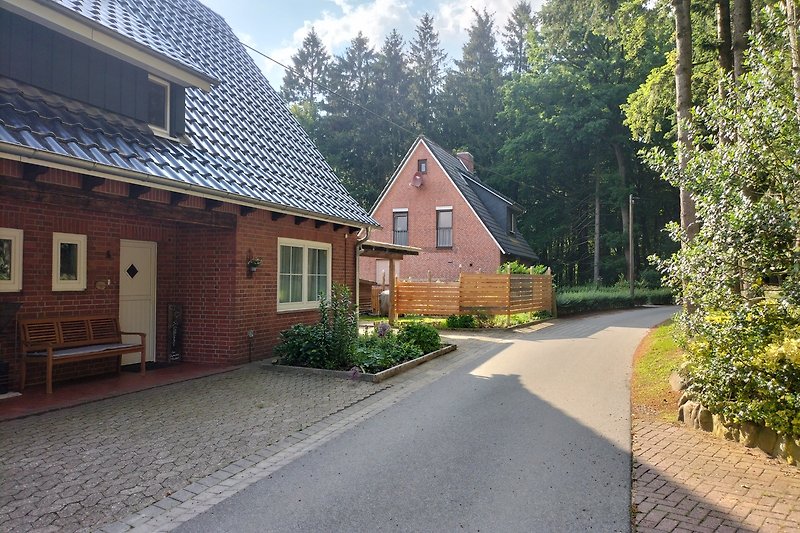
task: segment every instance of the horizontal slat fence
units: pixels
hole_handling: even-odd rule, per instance
[[[406,314],[436,316],[446,316],[459,313],[459,282],[447,283],[404,281],[396,281],[394,289],[394,304],[395,312],[399,314]]]
[[[449,283],[412,281],[396,281],[394,295],[394,309],[397,314],[412,314],[434,316],[448,316],[454,314],[470,314],[483,313],[489,315],[506,315],[543,310],[552,311],[552,276],[546,275],[462,273],[458,282]]]

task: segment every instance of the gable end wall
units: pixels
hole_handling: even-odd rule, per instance
[[[422,252],[417,256],[408,256],[398,263],[399,277],[403,279],[427,280],[429,271],[431,279],[456,280],[461,272],[495,272],[500,264],[500,252],[497,246],[453,183],[423,143],[419,143],[378,204],[372,216],[381,224],[382,229],[372,231],[369,239],[382,242],[393,242],[393,208],[408,208],[409,218],[409,245],[421,248]],[[436,206],[453,206],[453,247],[449,249],[436,248]],[[376,281],[376,260],[369,258],[360,258],[360,278]],[[418,159],[428,159],[428,171],[420,188],[409,185],[417,169]]]

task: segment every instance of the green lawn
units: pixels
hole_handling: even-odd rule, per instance
[[[683,360],[683,352],[674,339],[674,325],[670,322],[655,328],[644,340],[634,359],[632,382],[632,407],[635,415],[643,415],[666,419],[671,421],[676,419],[677,405],[680,393],[672,391],[669,382],[670,374],[678,368]]]

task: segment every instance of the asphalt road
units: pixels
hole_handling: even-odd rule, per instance
[[[297,531],[306,532],[357,531],[525,531],[630,531],[630,365],[633,352],[647,330],[675,313],[675,307],[657,307],[564,320],[546,329],[516,335],[513,342],[501,344],[375,415],[182,525],[178,531]]]

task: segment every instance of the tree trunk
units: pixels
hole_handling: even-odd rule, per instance
[[[750,30],[752,25],[752,7],[751,0],[734,0],[733,9],[732,32],[732,40],[734,77],[737,81],[744,72],[744,56],[745,52],[748,47],[748,38],[747,34]]]
[[[629,174],[627,158],[620,143],[612,143],[618,168],[618,173],[620,177],[620,183],[624,188],[628,182],[628,174]],[[629,229],[629,220],[628,205],[627,201],[623,201],[620,205],[622,228],[623,234],[627,236]],[[626,263],[627,268],[626,272],[630,272],[632,257],[630,247],[626,247],[625,251]]]
[[[727,75],[733,71],[734,67],[734,62],[732,46],[730,0],[717,0],[717,32],[719,44],[719,53],[718,55],[719,65],[723,75]],[[720,81],[719,92],[721,97],[725,98],[724,84]]]
[[[672,0],[675,15],[676,31],[676,67],[675,71],[676,93],[677,139],[677,153],[678,167],[681,174],[685,172],[693,148],[688,129],[691,119],[692,94],[691,89],[692,65],[692,49],[691,0]],[[685,187],[680,187],[680,217],[681,227],[687,240],[692,240],[696,235],[698,230],[697,226],[695,202]],[[684,298],[684,308],[688,313],[693,310],[693,305]],[[684,294],[686,286],[684,279]]]
[[[796,118],[799,126],[800,124],[800,45],[798,42],[798,21],[795,2],[794,0],[784,0],[787,23],[787,29],[790,46],[792,67],[793,88]],[[800,233],[796,237],[795,247],[800,251]]]
[[[594,228],[594,261],[593,280],[596,287],[600,285],[600,212],[601,208],[600,199],[600,179],[597,175],[595,186],[595,205]]]

